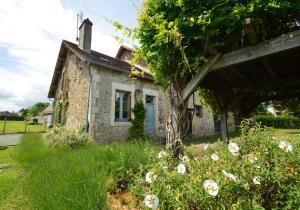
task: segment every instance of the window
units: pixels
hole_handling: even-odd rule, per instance
[[[128,122],[130,119],[130,93],[128,92],[120,91],[116,91],[115,102],[115,121],[118,122]]]
[[[195,113],[197,117],[202,118],[203,116],[203,107],[200,105],[195,105]]]
[[[146,97],[146,101],[145,99],[146,103],[153,104],[154,98],[155,97],[151,96],[147,95]]]

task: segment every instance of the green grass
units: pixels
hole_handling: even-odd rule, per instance
[[[25,121],[8,121],[6,122],[6,126],[5,133],[7,134],[20,133],[24,133],[25,131]],[[26,131],[27,133],[44,132],[45,130],[45,126],[40,124],[36,125],[27,125]],[[4,121],[0,121],[0,135],[4,133]]]
[[[5,179],[1,174],[0,178],[7,186],[0,191],[0,203],[5,203],[5,209],[62,209],[106,209],[107,193],[116,191],[121,185],[125,186],[133,177],[129,175],[137,171],[140,164],[146,164],[149,160],[147,149],[157,149],[153,146],[146,142],[134,142],[123,144],[104,146],[93,144],[89,146],[75,149],[67,148],[47,148],[44,143],[40,134],[27,134],[23,136],[21,145],[16,148],[12,148],[0,152],[3,156],[7,157],[9,161],[16,163],[16,167],[6,170],[7,175]],[[21,198],[19,204],[14,204],[13,197]],[[9,173],[13,173],[15,175],[9,178]],[[15,185],[16,181],[20,184]]]

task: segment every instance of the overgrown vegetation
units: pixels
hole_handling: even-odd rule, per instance
[[[146,110],[144,105],[142,101],[136,101],[136,102],[133,109],[132,110],[135,116],[133,120],[131,121],[132,125],[129,131],[130,137],[134,138],[139,137],[144,137],[144,130],[145,118]]]
[[[90,143],[94,141],[93,140],[90,135],[86,133],[83,131],[78,131],[71,129],[63,127],[55,127],[51,129],[50,129],[48,133],[46,133],[45,137],[47,141],[47,144],[51,147],[66,147],[64,146],[75,147],[86,146]]]
[[[153,200],[159,199],[158,209],[298,209],[300,200],[299,197],[300,190],[299,175],[300,170],[298,157],[300,153],[300,143],[291,139],[278,139],[272,135],[273,131],[271,129],[262,127],[258,125],[253,129],[249,123],[245,123],[242,127],[242,132],[241,137],[232,139],[230,145],[219,144],[209,147],[207,150],[201,151],[205,153],[201,159],[196,159],[191,155],[187,154],[181,157],[180,160],[174,158],[163,150],[154,161],[153,159],[154,164],[144,166],[136,177],[136,181],[131,187],[131,192],[148,206],[151,206],[147,202],[147,195],[152,195]]]

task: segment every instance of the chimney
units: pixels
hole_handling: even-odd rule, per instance
[[[89,52],[91,51],[91,47],[92,31],[92,27],[93,23],[87,18],[82,23],[79,28],[79,48],[85,51]]]

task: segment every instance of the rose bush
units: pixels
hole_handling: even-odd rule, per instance
[[[151,195],[156,196],[160,203],[154,208],[165,209],[297,209],[300,202],[299,161],[299,142],[293,141],[293,139],[278,139],[273,137],[271,129],[262,127],[258,125],[254,128],[249,128],[249,124],[245,123],[242,126],[242,136],[231,140],[229,145],[225,145],[220,142],[210,146],[207,150],[200,151],[205,153],[204,157],[200,159],[193,158],[194,154],[187,154],[180,159],[174,159],[164,151],[159,154],[159,159],[157,156],[153,156],[152,164],[140,167],[140,172],[136,174],[135,181],[130,187],[131,193],[136,196],[139,200],[143,201],[146,195]],[[150,171],[156,177],[154,182],[149,183],[146,179],[146,174]],[[146,209],[150,206],[144,203],[142,207]]]

